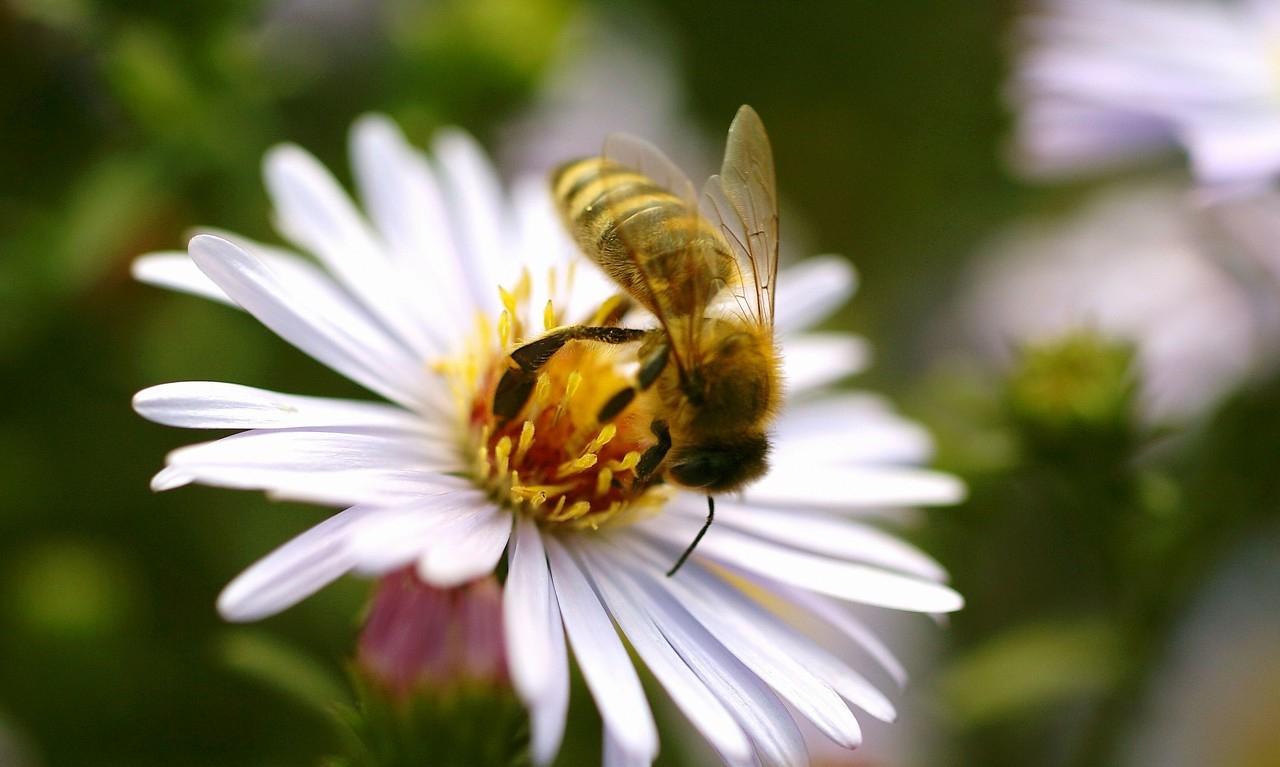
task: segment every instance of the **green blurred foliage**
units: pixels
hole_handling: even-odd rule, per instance
[[[1088,620],[1077,623],[1050,623],[1024,626],[999,635],[957,659],[939,683],[948,712],[960,726],[975,727],[1018,717],[1083,696],[1095,695],[1113,683],[1117,663],[1115,639],[1107,626]]]
[[[337,714],[345,725],[347,737],[343,754],[326,760],[325,767],[416,767],[423,764],[438,767],[525,767],[530,764],[528,757],[529,728],[524,710],[512,690],[499,691],[486,686],[451,690],[442,696],[416,695],[405,701],[391,701],[370,682],[358,682],[359,702]]]
[[[181,248],[192,227],[212,223],[271,240],[268,209],[259,178],[260,156],[273,143],[292,139],[313,149],[343,174],[345,133],[354,116],[373,109],[394,113],[420,141],[437,125],[457,122],[483,133],[524,103],[573,8],[572,2],[384,3],[181,3],[23,0],[0,6],[0,112],[6,115],[0,147],[0,368],[5,404],[0,427],[0,692],[6,743],[28,743],[31,758],[44,765],[312,765],[341,744],[331,717],[307,713],[339,686],[367,587],[347,581],[252,633],[228,632],[212,608],[216,593],[235,572],[328,512],[200,488],[154,497],[146,485],[168,449],[203,437],[146,425],[128,410],[130,395],[147,384],[184,379],[233,379],[289,390],[363,395],[234,311],[134,284],[127,273],[132,257],[149,250]]]
[[[679,60],[690,111],[717,137],[738,103],[751,102],[764,115],[776,147],[784,195],[807,218],[814,250],[848,253],[863,275],[860,299],[833,322],[869,334],[878,351],[870,381],[896,394],[937,433],[939,463],[967,478],[972,496],[960,509],[934,511],[919,540],[947,564],[970,606],[952,620],[940,680],[908,694],[937,694],[948,730],[936,765],[1111,765],[1189,596],[1235,542],[1273,521],[1280,506],[1280,379],[1241,392],[1202,422],[1171,434],[1146,429],[1133,415],[1131,351],[1083,335],[1028,353],[1008,380],[983,368],[962,350],[931,360],[922,341],[976,243],[1016,216],[1076,199],[1083,189],[1029,190],[1009,181],[998,160],[1005,119],[998,101],[1009,3],[761,2],[580,2],[575,0],[166,2],[154,0],[10,0],[0,3],[0,402],[0,763],[18,748],[49,766],[314,765],[347,744],[323,710],[343,680],[367,585],[351,578],[247,632],[226,627],[212,610],[216,593],[242,567],[328,512],[200,487],[153,497],[146,484],[168,450],[201,437],[142,423],[127,407],[133,391],[164,380],[229,380],[306,393],[364,396],[235,311],[132,283],[129,260],[148,250],[181,248],[190,229],[206,223],[274,241],[258,170],[264,149],[286,139],[308,147],[346,179],[345,141],[350,120],[369,109],[391,113],[420,144],[437,125],[460,124],[487,140],[525,105],[558,51],[563,30],[585,9],[614,19],[655,18],[670,29],[669,49],[655,52]],[[599,757],[599,722],[579,681],[561,765],[590,765]],[[662,764],[700,763],[666,738]]]

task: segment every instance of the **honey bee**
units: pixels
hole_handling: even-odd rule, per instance
[[[567,230],[578,245],[630,298],[656,316],[658,327],[647,331],[604,324],[560,328],[515,350],[494,395],[494,414],[514,418],[531,394],[538,370],[569,341],[638,345],[639,370],[635,382],[609,399],[597,414],[601,423],[615,418],[638,396],[650,397],[654,418],[651,428],[658,442],[643,453],[635,471],[640,482],[664,480],[708,493],[707,522],[668,574],[675,574],[715,519],[713,494],[737,491],[766,472],[769,441],[766,432],[781,402],[780,364],[773,329],[779,234],[775,172],[769,139],[755,110],[743,105],[730,125],[721,171],[704,184],[700,202],[692,183],[665,155],[647,142],[627,135],[610,135],[601,156],[578,159],[558,167],[551,176],[552,194]]]

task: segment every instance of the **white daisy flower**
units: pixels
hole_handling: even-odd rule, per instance
[[[1239,276],[1239,281],[1257,295],[1255,303],[1259,312],[1274,314],[1280,310],[1275,299],[1280,289],[1280,194],[1273,190],[1264,193],[1218,199],[1205,208],[1206,218],[1215,234],[1222,235],[1216,251],[1226,268]]]
[[[523,421],[498,425],[489,410],[494,383],[514,345],[547,327],[590,316],[615,292],[604,277],[576,255],[551,208],[544,178],[521,182],[508,198],[478,145],[456,130],[439,134],[431,160],[414,151],[388,120],[369,116],[355,125],[350,149],[366,219],[317,160],[296,146],[278,147],[266,157],[265,174],[281,233],[320,262],[229,234],[196,236],[187,252],[144,255],[134,266],[139,279],[237,305],[306,353],[389,401],[385,404],[283,394],[228,383],[184,382],[150,388],[135,396],[137,412],[159,423],[192,428],[245,429],[232,436],[175,450],[152,484],[159,491],[194,483],[249,489],[344,509],[255,563],[224,590],[217,607],[231,621],[253,620],[284,610],[346,573],[380,575],[412,564],[426,582],[445,588],[491,573],[507,552],[504,621],[513,685],[531,711],[533,758],[544,765],[555,756],[565,727],[570,647],[604,720],[607,765],[649,764],[659,749],[655,722],[619,630],[680,709],[730,765],[798,765],[807,761],[792,709],[845,748],[861,740],[851,705],[883,720],[895,716],[891,701],[851,666],[761,606],[761,598],[799,603],[858,643],[896,678],[900,669],[886,648],[839,607],[841,600],[929,614],[957,610],[962,601],[932,558],[856,518],[859,511],[956,502],[964,492],[955,478],[913,467],[930,456],[928,435],[870,395],[824,392],[823,387],[860,369],[868,357],[863,342],[846,334],[802,332],[848,298],[854,276],[839,258],[811,259],[782,275],[776,320],[792,400],[776,425],[773,470],[738,499],[725,499],[717,522],[688,563],[673,578],[664,575],[701,525],[706,499],[661,485],[630,489],[636,461],[652,437],[635,404],[603,429],[594,419],[601,403],[625,385],[625,361],[616,350],[571,344],[543,368]]]
[[[1014,162],[1031,175],[1062,175],[1105,168],[1177,146],[1188,152],[1197,178],[1209,184],[1257,183],[1275,176],[1280,167],[1280,2],[1274,0],[1040,0],[1019,26],[1022,49],[1011,85],[1011,98],[1018,112]]]

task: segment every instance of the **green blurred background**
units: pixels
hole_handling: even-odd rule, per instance
[[[227,380],[304,393],[361,394],[236,312],[130,281],[129,260],[148,250],[181,248],[191,227],[207,223],[273,241],[258,165],[264,149],[284,139],[306,146],[348,181],[345,145],[349,123],[366,110],[390,113],[420,146],[439,125],[461,124],[503,157],[505,139],[541,99],[547,74],[573,62],[596,34],[643,35],[646,53],[674,72],[671,96],[683,127],[714,148],[737,104],[751,102],[770,126],[784,195],[810,251],[847,253],[862,274],[860,297],[836,320],[873,340],[877,365],[860,383],[886,392],[938,434],[940,463],[971,483],[971,499],[961,508],[932,511],[912,534],[951,569],[970,606],[943,629],[915,624],[935,649],[914,656],[902,732],[931,746],[873,751],[851,763],[894,765],[1146,765],[1132,745],[1160,729],[1161,701],[1179,696],[1175,660],[1203,605],[1244,600],[1264,613],[1280,604],[1275,545],[1280,492],[1280,381],[1257,382],[1190,427],[1168,431],[1137,425],[1129,349],[1088,335],[1029,355],[1004,379],[962,348],[939,350],[932,337],[960,275],[981,241],[1027,212],[1060,210],[1091,192],[1086,186],[1047,189],[1018,185],[999,162],[1008,119],[1001,102],[1010,2],[581,2],[574,0],[176,2],[68,0],[0,0],[0,655],[0,765],[314,765],[339,746],[326,701],[345,694],[344,673],[368,584],[348,579],[282,615],[246,628],[222,624],[212,606],[218,590],[244,566],[325,513],[244,494],[193,487],[157,497],[146,486],[167,450],[199,437],[144,423],[128,407],[134,390],[169,380]],[[1219,765],[1280,765],[1275,698],[1234,690],[1198,701],[1208,720],[1227,727]],[[598,734],[572,735],[564,764],[590,764]],[[1269,659],[1274,680],[1280,641],[1271,623]],[[669,744],[663,763],[698,763]],[[627,101],[625,71],[611,97]],[[1250,717],[1209,715],[1236,705]]]

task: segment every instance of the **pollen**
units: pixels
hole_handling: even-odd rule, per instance
[[[656,442],[650,429],[652,414],[644,396],[638,398],[608,423],[598,422],[599,410],[617,393],[634,383],[634,351],[575,341],[563,347],[539,370],[527,403],[515,417],[503,420],[491,413],[496,384],[510,367],[510,352],[538,337],[538,329],[526,336],[528,328],[554,329],[566,321],[551,299],[531,312],[531,281],[526,273],[512,290],[499,289],[500,307],[495,320],[479,319],[477,334],[463,355],[432,366],[448,380],[461,414],[464,438],[460,447],[469,458],[471,478],[502,506],[544,525],[592,531],[634,520],[659,509],[671,492],[659,479],[638,477],[636,471],[642,453]],[[615,309],[609,302],[593,314],[604,316]],[[523,320],[540,312],[541,322]]]

